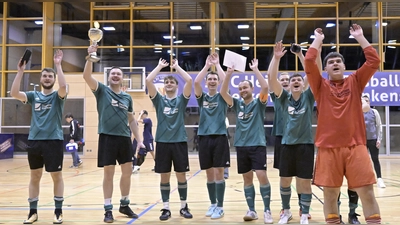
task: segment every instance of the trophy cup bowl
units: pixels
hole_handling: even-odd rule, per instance
[[[90,40],[92,45],[97,45],[97,41],[98,42],[102,39],[103,35],[103,33],[101,29],[95,28],[91,28],[88,32],[88,36]],[[92,62],[97,62],[101,59],[98,57],[97,58],[97,53],[95,52],[91,53],[85,58],[88,60]]]

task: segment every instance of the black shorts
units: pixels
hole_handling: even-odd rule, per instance
[[[43,168],[44,165],[47,172],[55,172],[62,171],[63,164],[64,148],[63,140],[28,140],[28,146],[27,150],[28,154],[28,160],[30,169],[36,169]]]
[[[199,156],[200,168],[203,170],[208,169],[214,167],[230,167],[230,152],[228,140],[226,135],[209,135],[207,136],[199,136]]]
[[[133,161],[133,154],[132,141],[130,137],[110,135],[104,134],[99,134],[98,151],[98,167],[102,167],[110,165],[116,165],[116,160],[120,164],[122,164]]]
[[[292,177],[294,176],[305,179],[312,179],[313,175],[314,161],[314,144],[299,144],[295,145],[282,145],[281,158],[279,166],[279,177]]]
[[[185,172],[189,171],[189,167],[188,152],[187,142],[167,143],[157,142],[156,148],[155,165],[155,173],[166,173],[171,172],[172,163],[173,163],[175,172]]]
[[[281,142],[282,140],[282,136],[278,135],[280,136],[275,136],[274,154],[274,156],[273,168],[279,169],[280,159],[280,154],[282,146]]]
[[[266,170],[266,162],[267,154],[266,146],[248,146],[246,147],[236,147],[237,155],[237,160],[238,172],[239,174],[243,174],[248,172],[252,170]]]

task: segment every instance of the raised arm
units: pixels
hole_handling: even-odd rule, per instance
[[[370,44],[363,34],[363,31],[360,25],[356,24],[353,24],[350,28],[350,33],[357,41],[363,49],[370,46]]]
[[[320,70],[320,75],[322,76],[323,69],[322,68],[322,60],[321,55],[322,49],[322,45],[320,45],[320,47],[318,49],[318,53],[317,57],[316,62],[318,69],[319,72]],[[309,84],[307,76],[308,75],[304,76],[304,89],[302,90],[305,90],[309,88]],[[303,59],[303,68],[305,68],[304,65],[304,56]]]
[[[185,80],[185,84],[183,89],[183,93],[185,97],[190,97],[192,90],[192,82],[193,84],[192,78],[190,75],[179,66],[178,61],[177,59],[173,59],[173,61],[171,67],[175,69],[181,77]]]
[[[27,97],[25,93],[20,91],[20,85],[23,75],[26,65],[26,63],[22,63],[22,57],[18,63],[18,71],[15,77],[11,87],[10,94],[12,97],[17,99],[23,102],[25,102],[27,101]]]
[[[202,90],[201,82],[205,79],[205,78],[212,64],[210,58],[212,57],[209,55],[206,60],[203,68],[198,74],[195,79],[194,84],[195,93],[196,97],[197,97],[201,96],[203,88]]]
[[[249,65],[250,68],[252,69],[256,76],[261,88],[260,93],[261,97],[262,96],[268,95],[268,83],[261,73],[258,68],[258,59],[253,59]]]
[[[305,59],[305,70],[309,84],[314,95],[318,95],[321,84],[323,78],[322,78],[320,70],[319,71],[316,61],[317,56],[318,58],[318,50],[321,45],[324,38],[324,35],[321,28],[316,28],[314,31],[315,38],[312,43],[306,54]]]
[[[268,79],[271,91],[277,96],[280,96],[282,92],[283,88],[279,81],[278,80],[278,72],[279,68],[280,60],[284,55],[287,51],[283,46],[282,41],[278,41],[274,47],[274,55],[270,63],[268,70]]]
[[[233,99],[229,92],[229,83],[231,79],[232,73],[233,75],[234,68],[228,68],[227,73],[226,71],[226,76],[223,82],[221,88],[220,93],[223,98],[228,105],[228,106],[232,106],[233,104]]]
[[[220,64],[219,55],[217,53],[213,53],[211,56],[211,61],[216,67],[217,73],[219,77],[220,82],[222,83],[224,80],[226,75],[224,70],[222,68]]]
[[[146,81],[146,86],[148,90],[148,92],[150,97],[154,97],[156,95],[157,91],[157,90],[153,82],[154,79],[161,70],[163,68],[169,65],[169,63],[164,59],[160,58],[158,63],[157,67],[155,67],[151,73],[147,76]]]
[[[85,64],[84,70],[83,73],[83,77],[85,81],[88,85],[91,90],[96,90],[98,83],[96,82],[98,82],[92,75],[93,66],[93,62],[87,60]],[[97,50],[97,45],[92,45],[88,47],[88,53],[96,52]]]
[[[62,50],[58,49],[59,50],[56,50],[54,57],[54,64],[55,64],[58,77],[58,85],[59,83],[58,95],[60,98],[64,98],[67,94],[67,85],[64,74],[63,72],[61,63],[63,58],[63,54]]]

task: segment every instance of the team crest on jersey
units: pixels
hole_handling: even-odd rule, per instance
[[[204,101],[203,104],[203,108],[213,109],[217,107],[218,107],[218,102],[210,102]]]
[[[120,109],[128,110],[128,107],[125,105],[113,99],[111,101],[111,105],[115,107],[122,108]]]
[[[164,107],[163,113],[167,115],[171,115],[179,113],[178,112],[178,108],[173,108],[173,109],[169,107]]]
[[[305,112],[305,108],[300,108],[302,109],[297,110],[293,107],[289,106],[288,109],[288,114],[291,115],[300,114],[304,114]]]
[[[35,103],[34,110],[37,111],[46,110],[51,109],[52,105],[53,104],[47,104]]]
[[[245,120],[251,118],[253,116],[253,112],[246,113],[242,112],[239,112],[238,117],[238,119]]]

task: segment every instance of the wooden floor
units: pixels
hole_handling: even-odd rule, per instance
[[[204,215],[209,205],[206,183],[206,176],[204,171],[199,170],[197,154],[190,155],[191,170],[188,174],[188,203],[194,218],[189,220],[179,217],[180,204],[178,195],[176,178],[172,175],[170,203],[172,213],[172,217],[169,221],[161,223],[180,224],[243,224],[243,216],[248,209],[244,198],[242,177],[236,172],[236,156],[233,152],[229,179],[226,180],[226,190],[224,206],[225,212],[225,217],[218,220],[212,220]],[[96,159],[84,159],[82,167],[77,170],[68,168],[72,161],[70,155],[65,155],[63,175],[65,184],[64,205],[63,209],[64,219],[64,224],[83,224],[87,225],[103,223],[102,169],[96,167]],[[150,171],[154,164],[150,157],[142,166],[140,173],[132,175],[131,200],[131,208],[139,215],[139,219],[128,219],[118,212],[120,194],[118,185],[120,172],[118,167],[114,181],[113,213],[116,220],[113,224],[161,224],[158,218],[162,207],[159,188],[159,175]],[[26,157],[19,157],[12,159],[0,160],[0,224],[21,224],[26,217],[29,209],[27,200],[28,196],[29,168]],[[400,220],[400,160],[397,158],[381,159],[382,174],[387,187],[383,189],[375,187],[375,193],[380,206],[383,224],[397,224]],[[46,173],[42,177],[38,211],[39,221],[35,224],[52,224],[54,205],[53,198],[52,183],[50,175]],[[271,209],[276,225],[279,219],[280,201],[278,171],[272,168],[272,160],[268,160],[268,174],[272,188]],[[310,212],[312,216],[311,224],[324,224],[322,208],[323,196],[322,191],[317,187],[313,186],[313,197]],[[259,220],[245,223],[249,224],[263,224],[263,208],[258,186],[258,182],[255,182],[256,190],[256,209],[259,214]],[[346,184],[343,185],[341,199],[341,210],[344,220],[347,220],[348,203]],[[294,217],[290,223],[295,224],[300,222],[297,213],[297,197],[294,184],[293,187],[291,204]],[[362,215],[362,207],[361,202],[356,212]],[[364,217],[360,216],[360,222],[365,223]]]

